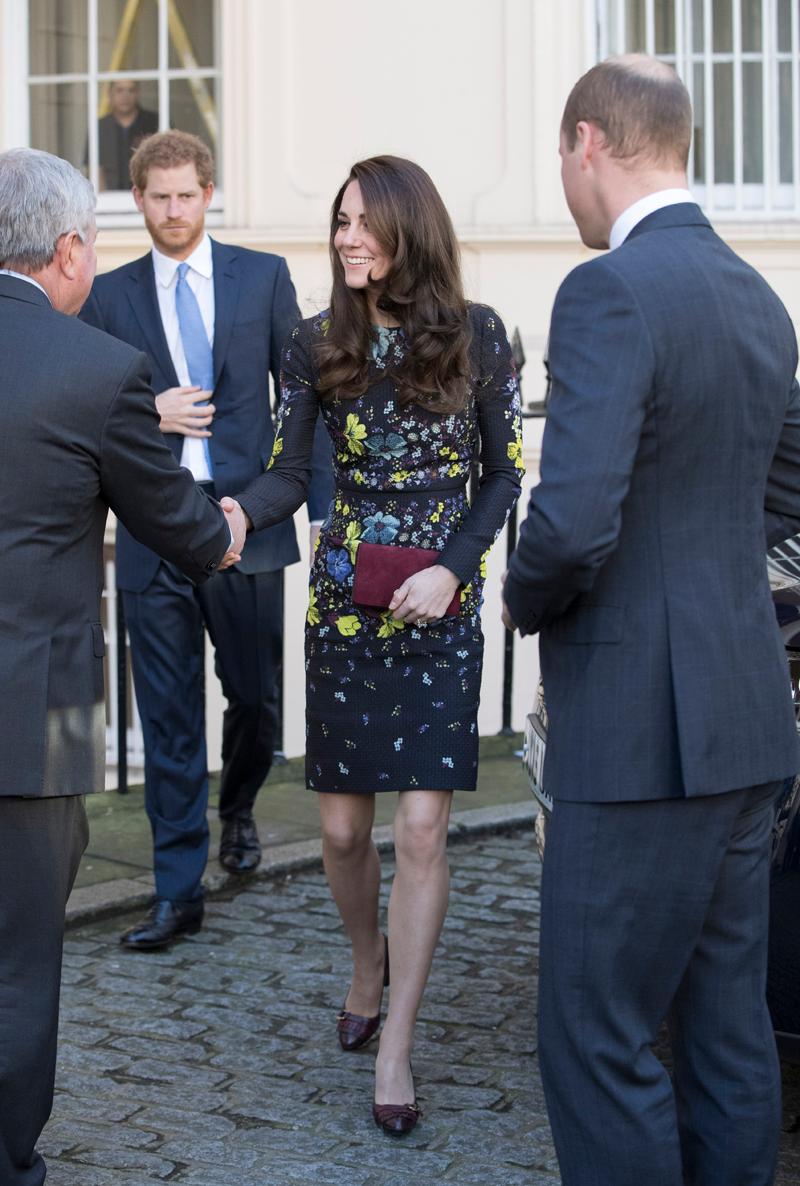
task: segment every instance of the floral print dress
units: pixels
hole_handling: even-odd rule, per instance
[[[403,330],[376,328],[373,349],[374,382],[359,399],[317,399],[313,346],[330,324],[325,313],[300,323],[284,348],[278,429],[268,470],[240,498],[256,529],[282,520],[302,503],[308,483],[315,422],[319,407],[333,443],[336,494],[320,534],[311,570],[306,632],[307,714],[306,786],[320,792],[366,793],[412,789],[475,789],[478,746],[477,720],[483,652],[480,612],[486,555],[520,493],[522,463],[519,391],[511,352],[502,322],[490,308],[471,305],[473,390],[465,412],[444,415],[397,401],[392,372],[406,351]],[[352,599],[354,567],[361,542],[437,549],[442,563],[461,579],[460,614],[420,627],[354,606]],[[471,507],[466,496],[471,463],[479,448],[481,486]]]

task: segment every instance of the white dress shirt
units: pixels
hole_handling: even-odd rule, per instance
[[[152,254],[160,316],[170,354],[180,386],[192,386],[182,343],[175,299],[178,266],[182,261],[166,256],[153,246]],[[195,250],[185,261],[189,266],[186,279],[196,298],[209,342],[213,348],[215,316],[212,251],[210,237],[206,234]],[[208,481],[212,479],[207,463],[203,439],[186,436],[183,443],[180,464],[191,471],[196,481]]]
[[[662,208],[675,204],[694,203],[695,199],[688,189],[672,188],[651,193],[638,200],[621,213],[612,226],[609,239],[609,246],[612,251],[622,244],[636,225],[649,215]]]
[[[27,274],[17,272],[11,269],[4,268],[0,268],[0,275],[8,275],[15,278],[23,280],[35,286],[50,300],[49,296],[43,286],[31,276]]]

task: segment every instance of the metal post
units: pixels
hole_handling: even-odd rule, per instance
[[[514,656],[514,634],[506,628],[504,638],[502,704],[502,724],[499,736],[511,736],[514,732],[511,725],[512,713],[513,678]],[[515,503],[510,512],[507,527],[506,569],[516,546],[517,532],[517,504]]]
[[[119,794],[126,794],[128,790],[127,745],[127,672],[126,649],[126,629],[122,594],[118,588],[116,594],[117,658],[117,757],[118,779],[117,789]]]
[[[284,629],[281,633],[281,653],[276,677],[277,683],[277,713],[278,717],[275,738],[275,743],[273,757],[273,765],[282,766],[287,764],[284,746],[284,688],[283,684],[284,676],[283,662],[284,654]],[[282,620],[285,609],[285,568],[281,574],[281,610]]]

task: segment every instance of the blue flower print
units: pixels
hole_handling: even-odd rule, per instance
[[[397,433],[389,432],[384,436],[383,432],[379,431],[368,438],[365,442],[366,449],[371,455],[387,460],[395,459],[404,455],[408,450],[408,445],[405,439]]]
[[[361,538],[368,543],[387,544],[396,536],[400,527],[400,521],[394,516],[380,511],[364,519],[364,530]]]
[[[345,581],[352,571],[352,567],[346,549],[330,549],[327,553],[326,558],[327,572],[339,583]]]

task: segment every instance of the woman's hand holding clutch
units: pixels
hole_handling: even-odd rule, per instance
[[[421,625],[440,620],[445,614],[460,583],[459,578],[443,565],[435,564],[414,574],[405,580],[395,592],[389,606],[395,619]]]

